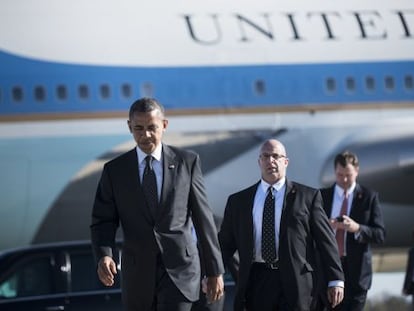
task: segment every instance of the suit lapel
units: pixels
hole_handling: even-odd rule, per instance
[[[296,196],[296,189],[295,187],[290,181],[286,180],[286,185],[285,196],[283,202],[282,213],[280,221],[279,234],[279,244],[278,246],[280,250],[280,246],[282,240],[283,241],[286,235],[287,229],[287,224],[289,220],[289,215],[293,212],[295,196]]]
[[[356,221],[360,220],[364,217],[361,216],[361,212],[363,212],[363,209],[361,208],[361,204],[363,200],[364,196],[363,197],[363,192],[359,184],[356,184],[355,190],[354,191],[352,205],[350,213],[350,217]]]
[[[179,163],[175,153],[174,153],[172,149],[167,146],[168,145],[163,144],[163,180],[161,192],[160,203],[156,216],[157,218],[161,216],[162,213],[166,211],[167,201],[170,191],[173,191],[175,187],[175,180],[177,175],[177,171]]]

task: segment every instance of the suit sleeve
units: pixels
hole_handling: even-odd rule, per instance
[[[113,196],[113,191],[107,165],[105,165],[97,189],[94,203],[92,211],[91,236],[92,245],[96,261],[99,261],[100,258],[104,256],[112,256],[112,250],[115,246],[115,237],[117,229],[119,225],[119,219]]]
[[[340,261],[334,234],[326,214],[323,208],[321,193],[317,191],[313,199],[311,214],[311,229],[313,234],[316,247],[320,255],[321,265],[322,269],[324,269],[324,274],[326,278],[326,281],[344,280],[344,277]]]
[[[204,267],[206,276],[216,276],[224,273],[224,268],[217,233],[217,229],[214,220],[212,211],[208,203],[207,197],[202,174],[199,156],[197,155],[195,158],[192,169],[191,184],[190,189],[189,202],[192,212],[192,219],[196,231],[197,237],[203,258]]]
[[[369,208],[370,212],[370,216],[368,224],[360,224],[360,231],[358,235],[356,235],[357,241],[361,243],[377,243],[379,244],[384,242],[385,238],[385,230],[382,213],[380,206],[378,195],[377,193],[373,193],[370,197]]]
[[[234,236],[234,232],[232,226],[233,217],[232,214],[232,196],[227,201],[225,209],[224,216],[219,233],[219,238],[223,259],[224,263],[227,267],[231,267],[235,262],[232,262],[232,258],[233,258],[236,251],[236,240]],[[236,272],[238,269],[238,262],[234,267]]]

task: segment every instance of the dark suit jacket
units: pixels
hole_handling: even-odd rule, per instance
[[[352,267],[345,276],[345,288],[350,286],[355,289],[368,290],[372,282],[372,256],[370,243],[382,243],[385,238],[385,231],[382,214],[379,203],[378,194],[358,184],[357,183],[353,196],[351,211],[349,216],[355,221],[360,224],[360,236],[356,239],[353,233],[347,233],[346,246],[347,262],[349,267]],[[335,187],[334,185],[329,188],[320,189],[324,203],[324,207],[328,217],[330,217],[332,209],[334,192]]]
[[[316,295],[314,270],[315,264],[315,246],[323,254],[322,258],[324,270],[329,280],[344,280],[336,245],[336,241],[323,208],[320,194],[318,190],[293,182],[287,182],[280,227],[279,256],[281,280],[284,291],[291,310],[309,310],[312,302]],[[238,249],[240,261],[239,276],[234,304],[235,310],[243,310],[245,302],[245,294],[254,253],[253,226],[252,212],[255,194],[259,183],[232,195],[228,199],[219,236],[223,257],[225,264],[229,261],[234,252]]]
[[[218,275],[224,272],[213,215],[207,201],[198,154],[163,144],[163,182],[160,201],[155,218],[151,213],[146,203],[139,176],[137,154],[135,148],[105,164],[98,187],[92,214],[91,237],[97,259],[107,255],[111,256],[117,229],[120,223],[123,230],[124,241],[122,257],[122,277],[123,299],[128,309],[147,310],[153,302],[157,256],[160,253],[167,272],[184,296],[193,301],[198,300],[200,285],[200,262],[197,246],[192,234],[191,229],[193,222],[204,257],[205,274],[209,276]]]
[[[414,295],[414,279],[413,281],[414,273],[414,247],[410,249],[408,254],[408,258],[405,276],[403,287],[404,292],[409,295]]]

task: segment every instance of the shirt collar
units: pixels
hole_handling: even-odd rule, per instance
[[[272,185],[268,183],[262,179],[261,180],[261,186],[262,190],[266,193],[268,188],[271,186],[278,192],[279,191],[280,191],[285,184],[286,182],[286,178],[284,177],[281,179],[276,183]]]
[[[161,161],[162,151],[162,144],[159,144],[156,148],[151,154],[156,160],[160,162]],[[148,154],[144,153],[137,145],[136,150],[138,158],[138,162],[140,163],[144,161],[147,155]]]
[[[340,197],[343,197],[345,189],[336,184],[335,185],[335,194]],[[355,181],[348,190],[347,188],[347,190],[348,198],[354,192],[356,185]]]

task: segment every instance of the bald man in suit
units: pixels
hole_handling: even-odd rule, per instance
[[[343,297],[343,286],[344,280],[334,236],[323,208],[320,192],[316,189],[286,179],[286,171],[289,161],[285,148],[280,141],[271,139],[264,142],[260,149],[258,161],[261,172],[261,180],[249,187],[229,196],[219,236],[224,261],[226,265],[235,252],[239,253],[239,269],[237,287],[233,310],[264,311],[310,311],[317,296],[315,267],[316,269],[316,252],[322,254],[323,269],[328,281],[326,285],[328,298],[332,306],[339,304]],[[271,212],[269,218],[266,210]]]
[[[136,142],[136,147],[105,164],[97,190],[92,213],[91,235],[93,247],[98,263],[98,276],[104,285],[113,286],[116,267],[112,254],[117,229],[121,224],[124,240],[122,255],[122,299],[126,311],[190,311],[193,303],[199,299],[201,273],[199,253],[192,232],[193,225],[203,254],[204,272],[207,278],[207,298],[212,301],[218,300],[223,294],[224,288],[222,276],[224,269],[212,212],[208,204],[198,154],[171,146],[162,143],[162,136],[168,125],[163,106],[155,99],[143,98],[133,102],[129,112],[128,127]]]

